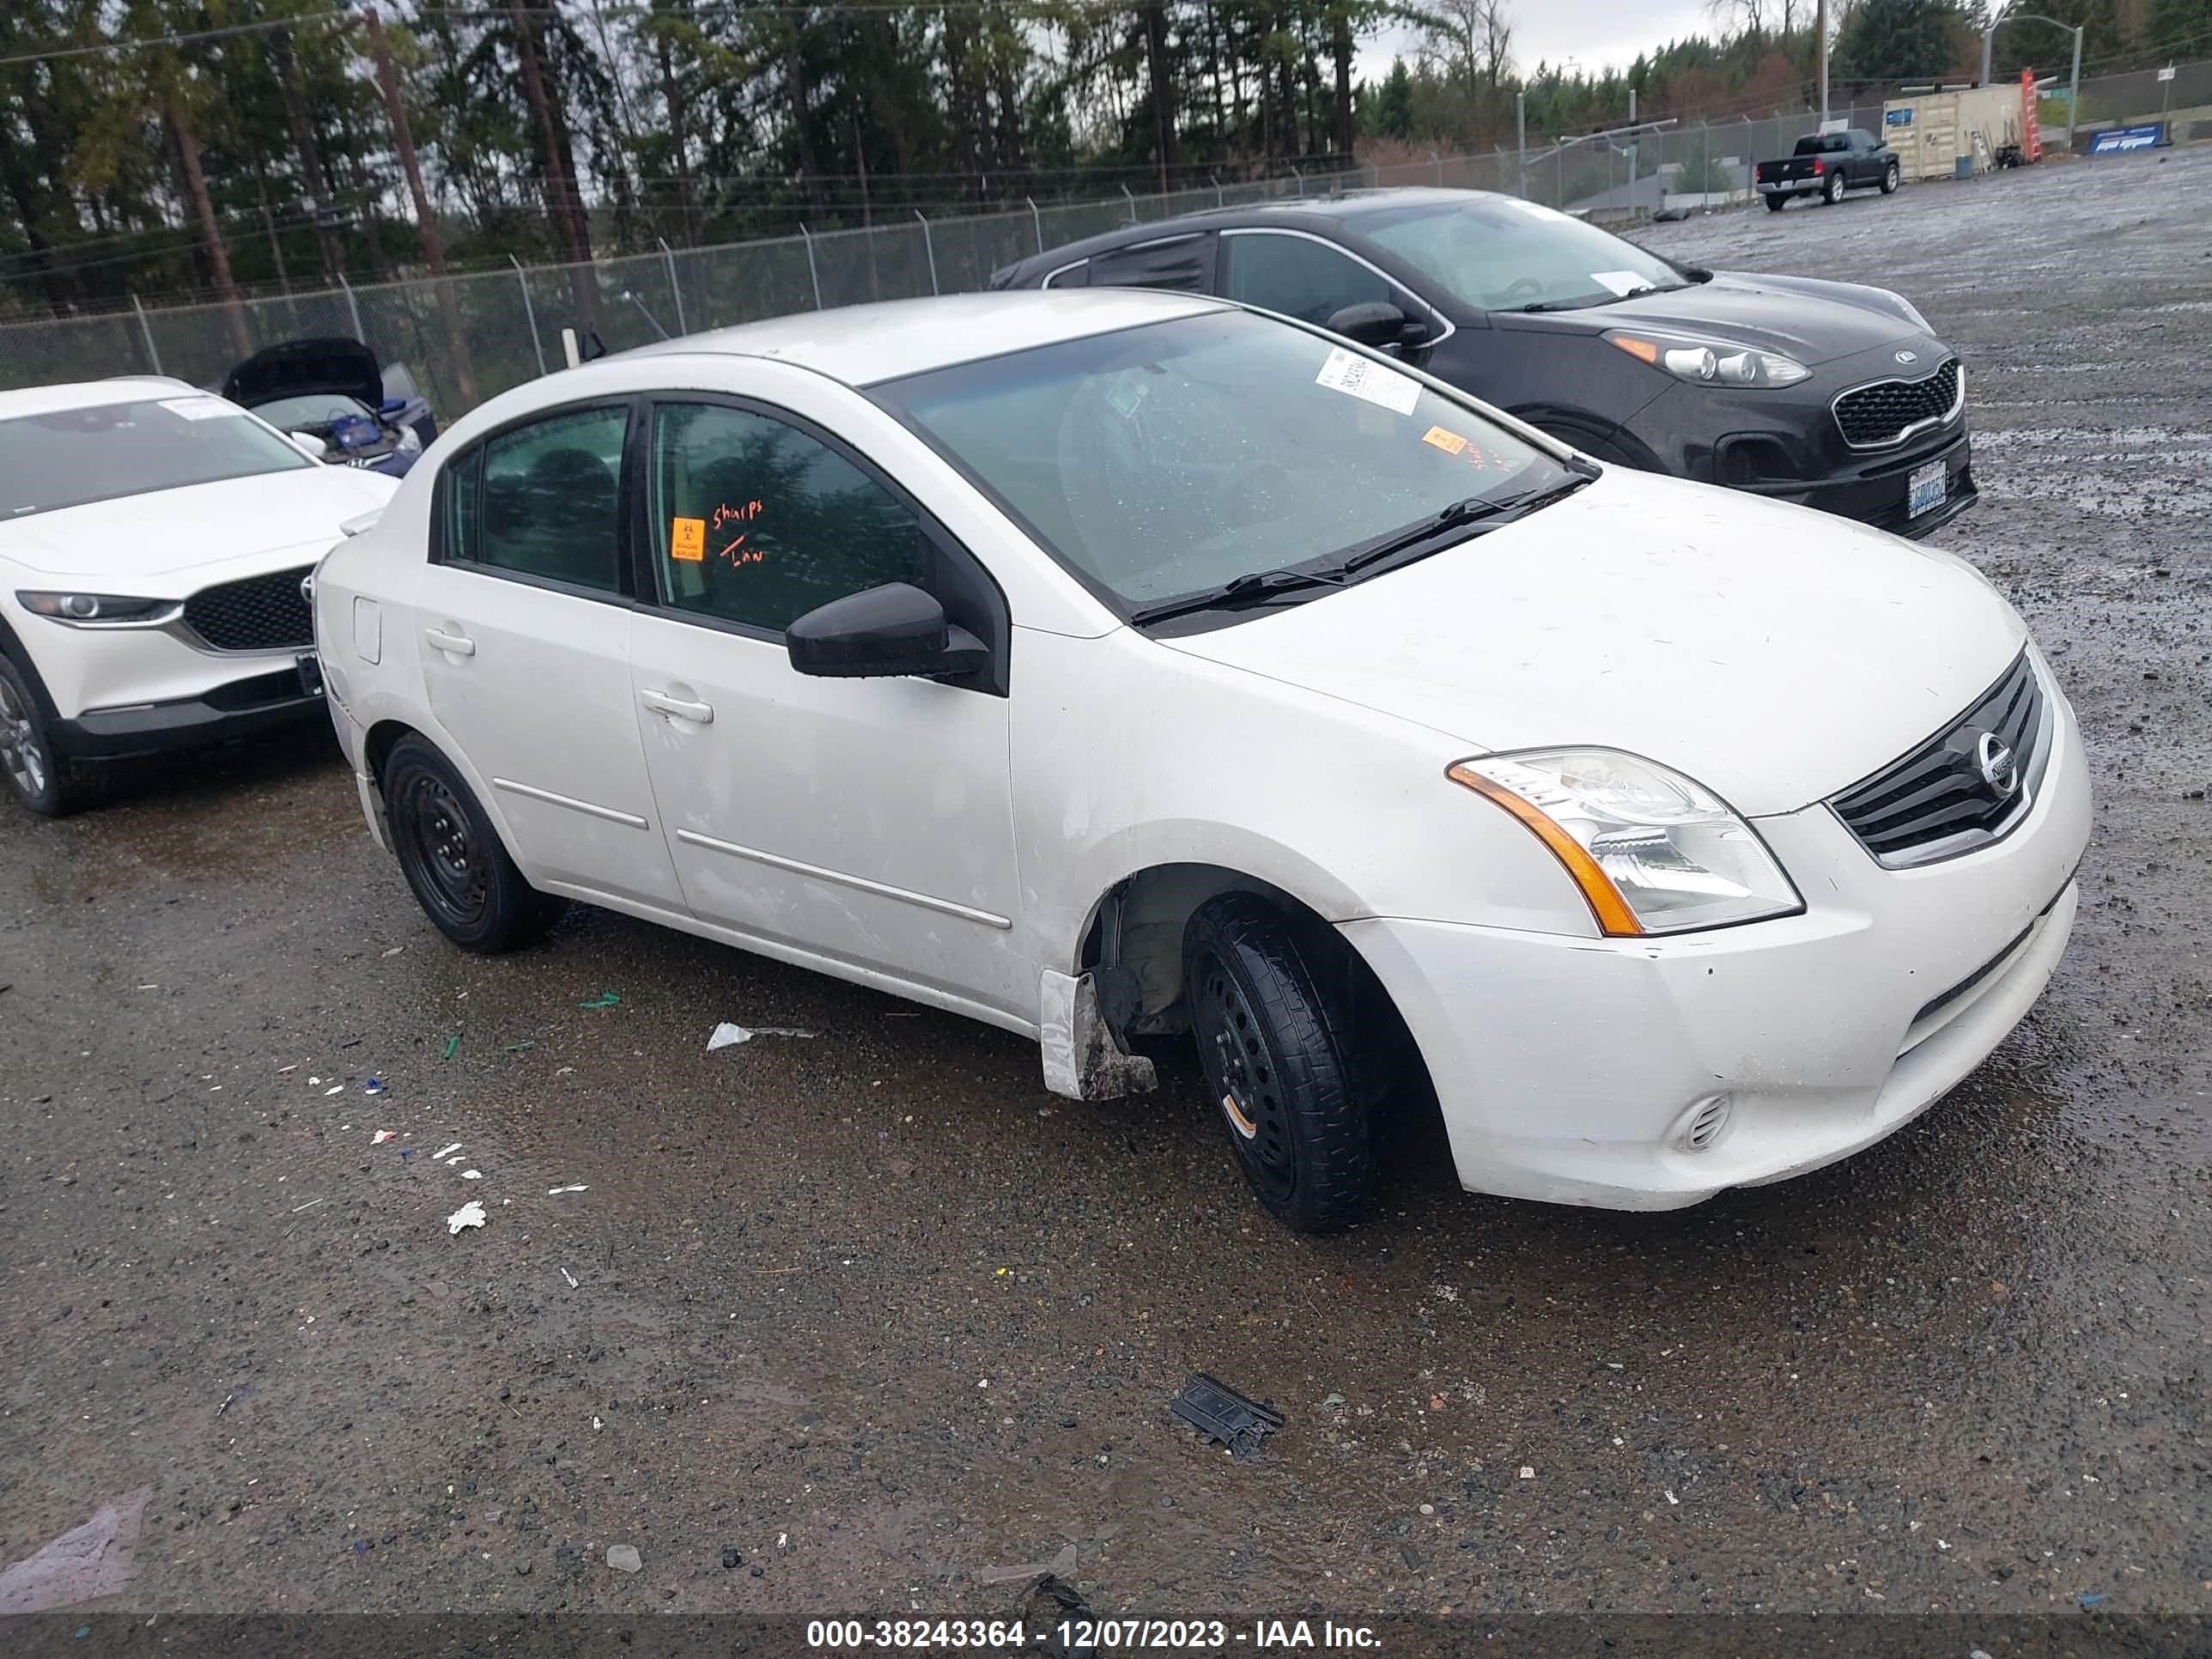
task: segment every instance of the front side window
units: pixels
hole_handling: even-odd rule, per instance
[[[1573,481],[1569,470],[1468,407],[1389,365],[1261,314],[1223,310],[1044,346],[908,377],[872,388],[872,395],[912,422],[1027,525],[1060,561],[1133,611],[1200,592],[1251,573],[1325,565],[1472,498],[1498,501]]]
[[[1403,295],[1388,279],[1335,248],[1309,238],[1277,233],[1255,233],[1228,236],[1227,298],[1324,326],[1337,312],[1354,304],[1376,302],[1405,305]]]
[[[836,450],[790,424],[757,412],[716,404],[669,404],[654,411],[650,465],[650,512],[656,576],[662,602],[678,610],[778,633],[798,617],[832,600],[890,582],[927,586],[933,561],[926,533],[915,514]]]
[[[1516,198],[1479,195],[1462,204],[1424,203],[1370,210],[1349,222],[1358,234],[1432,278],[1456,299],[1483,310],[1570,309],[1607,303],[1632,293],[1687,286],[1680,273],[1659,258],[1581,220]]]
[[[450,467],[447,494],[448,557],[609,592],[620,592],[619,483],[628,411],[620,405],[568,411],[496,434]]]
[[[79,407],[0,420],[0,522],[90,502],[315,466],[301,451],[228,401],[206,394],[182,393],[173,397]]]

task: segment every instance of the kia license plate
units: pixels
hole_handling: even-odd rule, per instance
[[[1943,505],[1948,498],[1948,472],[1946,464],[1939,459],[1915,470],[1909,475],[1908,517],[1917,518]]]

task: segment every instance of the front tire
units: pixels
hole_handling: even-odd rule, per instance
[[[1376,1168],[1370,1112],[1358,1079],[1352,1024],[1326,957],[1301,944],[1297,932],[1280,911],[1251,894],[1230,892],[1201,904],[1185,929],[1185,994],[1202,1069],[1237,1162],[1261,1206],[1293,1231],[1333,1232],[1354,1224],[1364,1210]]]
[[[32,672],[0,655],[0,777],[4,777],[15,798],[34,814],[56,818],[70,815],[89,804],[92,792],[80,769],[55,750],[42,702],[30,679]]]
[[[411,734],[396,743],[384,763],[381,785],[395,852],[411,890],[433,923],[453,943],[471,951],[494,955],[534,942],[549,930],[566,908],[566,902],[535,891],[515,866],[474,794],[442,754],[426,739]]]
[[[1844,178],[1840,172],[1830,173],[1823,187],[1823,197],[1826,204],[1832,206],[1841,203],[1844,197],[1846,187]]]

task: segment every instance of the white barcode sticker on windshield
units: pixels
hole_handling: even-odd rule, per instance
[[[241,408],[222,398],[210,395],[161,400],[160,406],[185,420],[197,421],[217,418],[242,417],[245,412]]]
[[[1332,348],[1317,376],[1316,384],[1346,393],[1404,416],[1411,415],[1421,389],[1419,383],[1378,362],[1340,348]]]

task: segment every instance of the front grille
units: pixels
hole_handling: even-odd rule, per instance
[[[1961,369],[1957,359],[1947,359],[1934,373],[1915,380],[1887,380],[1848,391],[1835,400],[1834,414],[1847,443],[1856,448],[1882,448],[1900,442],[1914,427],[1939,423],[1948,417],[1960,402]]]
[[[300,584],[312,568],[301,566],[209,587],[191,597],[184,605],[184,621],[209,647],[223,652],[308,648],[313,643],[312,616]]]
[[[2014,813],[2026,805],[2040,734],[2043,693],[2025,652],[2001,680],[1954,724],[1879,773],[1832,799],[1830,805],[1875,859],[1890,865],[1911,864],[1971,849],[2003,834]],[[2011,752],[2014,784],[2008,791],[1985,779],[1982,764],[1985,735]]]

